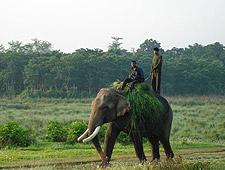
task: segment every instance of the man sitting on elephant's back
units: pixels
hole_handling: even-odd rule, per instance
[[[133,60],[131,63],[132,68],[131,68],[129,77],[124,80],[121,88],[118,88],[118,90],[122,90],[120,91],[124,90],[124,89],[126,85],[126,84],[131,82],[131,86],[129,90],[126,92],[125,93],[131,92],[133,89],[135,84],[144,82],[145,78],[144,80],[144,75],[143,70],[139,67],[136,66],[136,61]]]

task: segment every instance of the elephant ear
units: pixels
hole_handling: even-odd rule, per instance
[[[119,94],[117,94],[118,100],[117,106],[116,107],[117,117],[122,116],[124,116],[126,112],[129,112],[130,110],[130,102],[123,96]]]

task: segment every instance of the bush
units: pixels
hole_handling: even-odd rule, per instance
[[[49,120],[47,123],[45,139],[46,139],[51,142],[64,142],[66,141],[67,143],[74,144],[78,142],[77,139],[87,130],[88,126],[86,122],[84,121],[78,121],[72,122],[66,129],[63,124],[56,121]],[[121,143],[126,144],[130,143],[130,139],[129,135],[123,132],[121,132],[118,137],[117,140],[117,141]],[[99,140],[102,142],[104,141],[105,134],[107,130],[108,126],[108,122],[107,124],[102,125],[98,135]]]
[[[127,144],[131,143],[131,141],[129,135],[122,131],[122,133],[121,131],[117,139],[118,141],[119,142],[123,144]]]
[[[129,135],[122,131],[122,133],[121,131],[117,138],[117,142],[124,143],[122,144],[127,144],[131,143]],[[108,122],[106,125],[105,123],[102,127],[101,125],[101,128],[98,135],[99,135],[100,141],[103,142],[104,140],[105,134],[107,130],[108,126]]]
[[[47,121],[47,127],[45,128],[46,132],[45,138],[49,141],[54,142],[65,142],[67,138],[68,131],[64,126],[63,124],[58,122],[59,121],[54,121],[51,120]]]
[[[72,143],[72,144],[77,142],[77,138],[85,132],[88,127],[86,122],[84,121],[77,121],[73,122],[69,125],[68,130],[69,128],[68,132],[67,141],[68,143]]]
[[[11,122],[6,122],[6,124],[4,125],[0,125],[0,147],[10,146],[14,146],[19,147],[19,146],[24,147],[26,147],[30,145],[36,141],[34,133],[29,129],[25,128],[22,128],[17,121],[13,121]]]
[[[23,99],[30,98],[34,98],[34,94],[30,91],[32,90],[27,89],[23,91],[21,92],[23,93],[20,93],[19,97]]]
[[[107,124],[102,125],[100,130],[98,134],[99,139],[102,143],[104,140],[105,134],[107,130],[108,126],[108,122]]]

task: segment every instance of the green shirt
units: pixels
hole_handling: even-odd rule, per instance
[[[162,56],[160,55],[155,55],[153,58],[153,60],[151,69],[152,73],[153,71],[157,72],[161,72],[162,62]]]

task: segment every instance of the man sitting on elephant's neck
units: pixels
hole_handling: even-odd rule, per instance
[[[144,82],[145,78],[144,80],[144,75],[143,70],[139,67],[136,66],[136,61],[133,60],[131,63],[132,68],[131,68],[129,77],[124,80],[121,88],[118,88],[118,90],[122,90],[120,91],[124,90],[125,87],[127,83],[131,83],[131,85],[130,89],[126,92],[123,92],[127,94],[127,93],[132,91],[134,87],[135,84]]]

